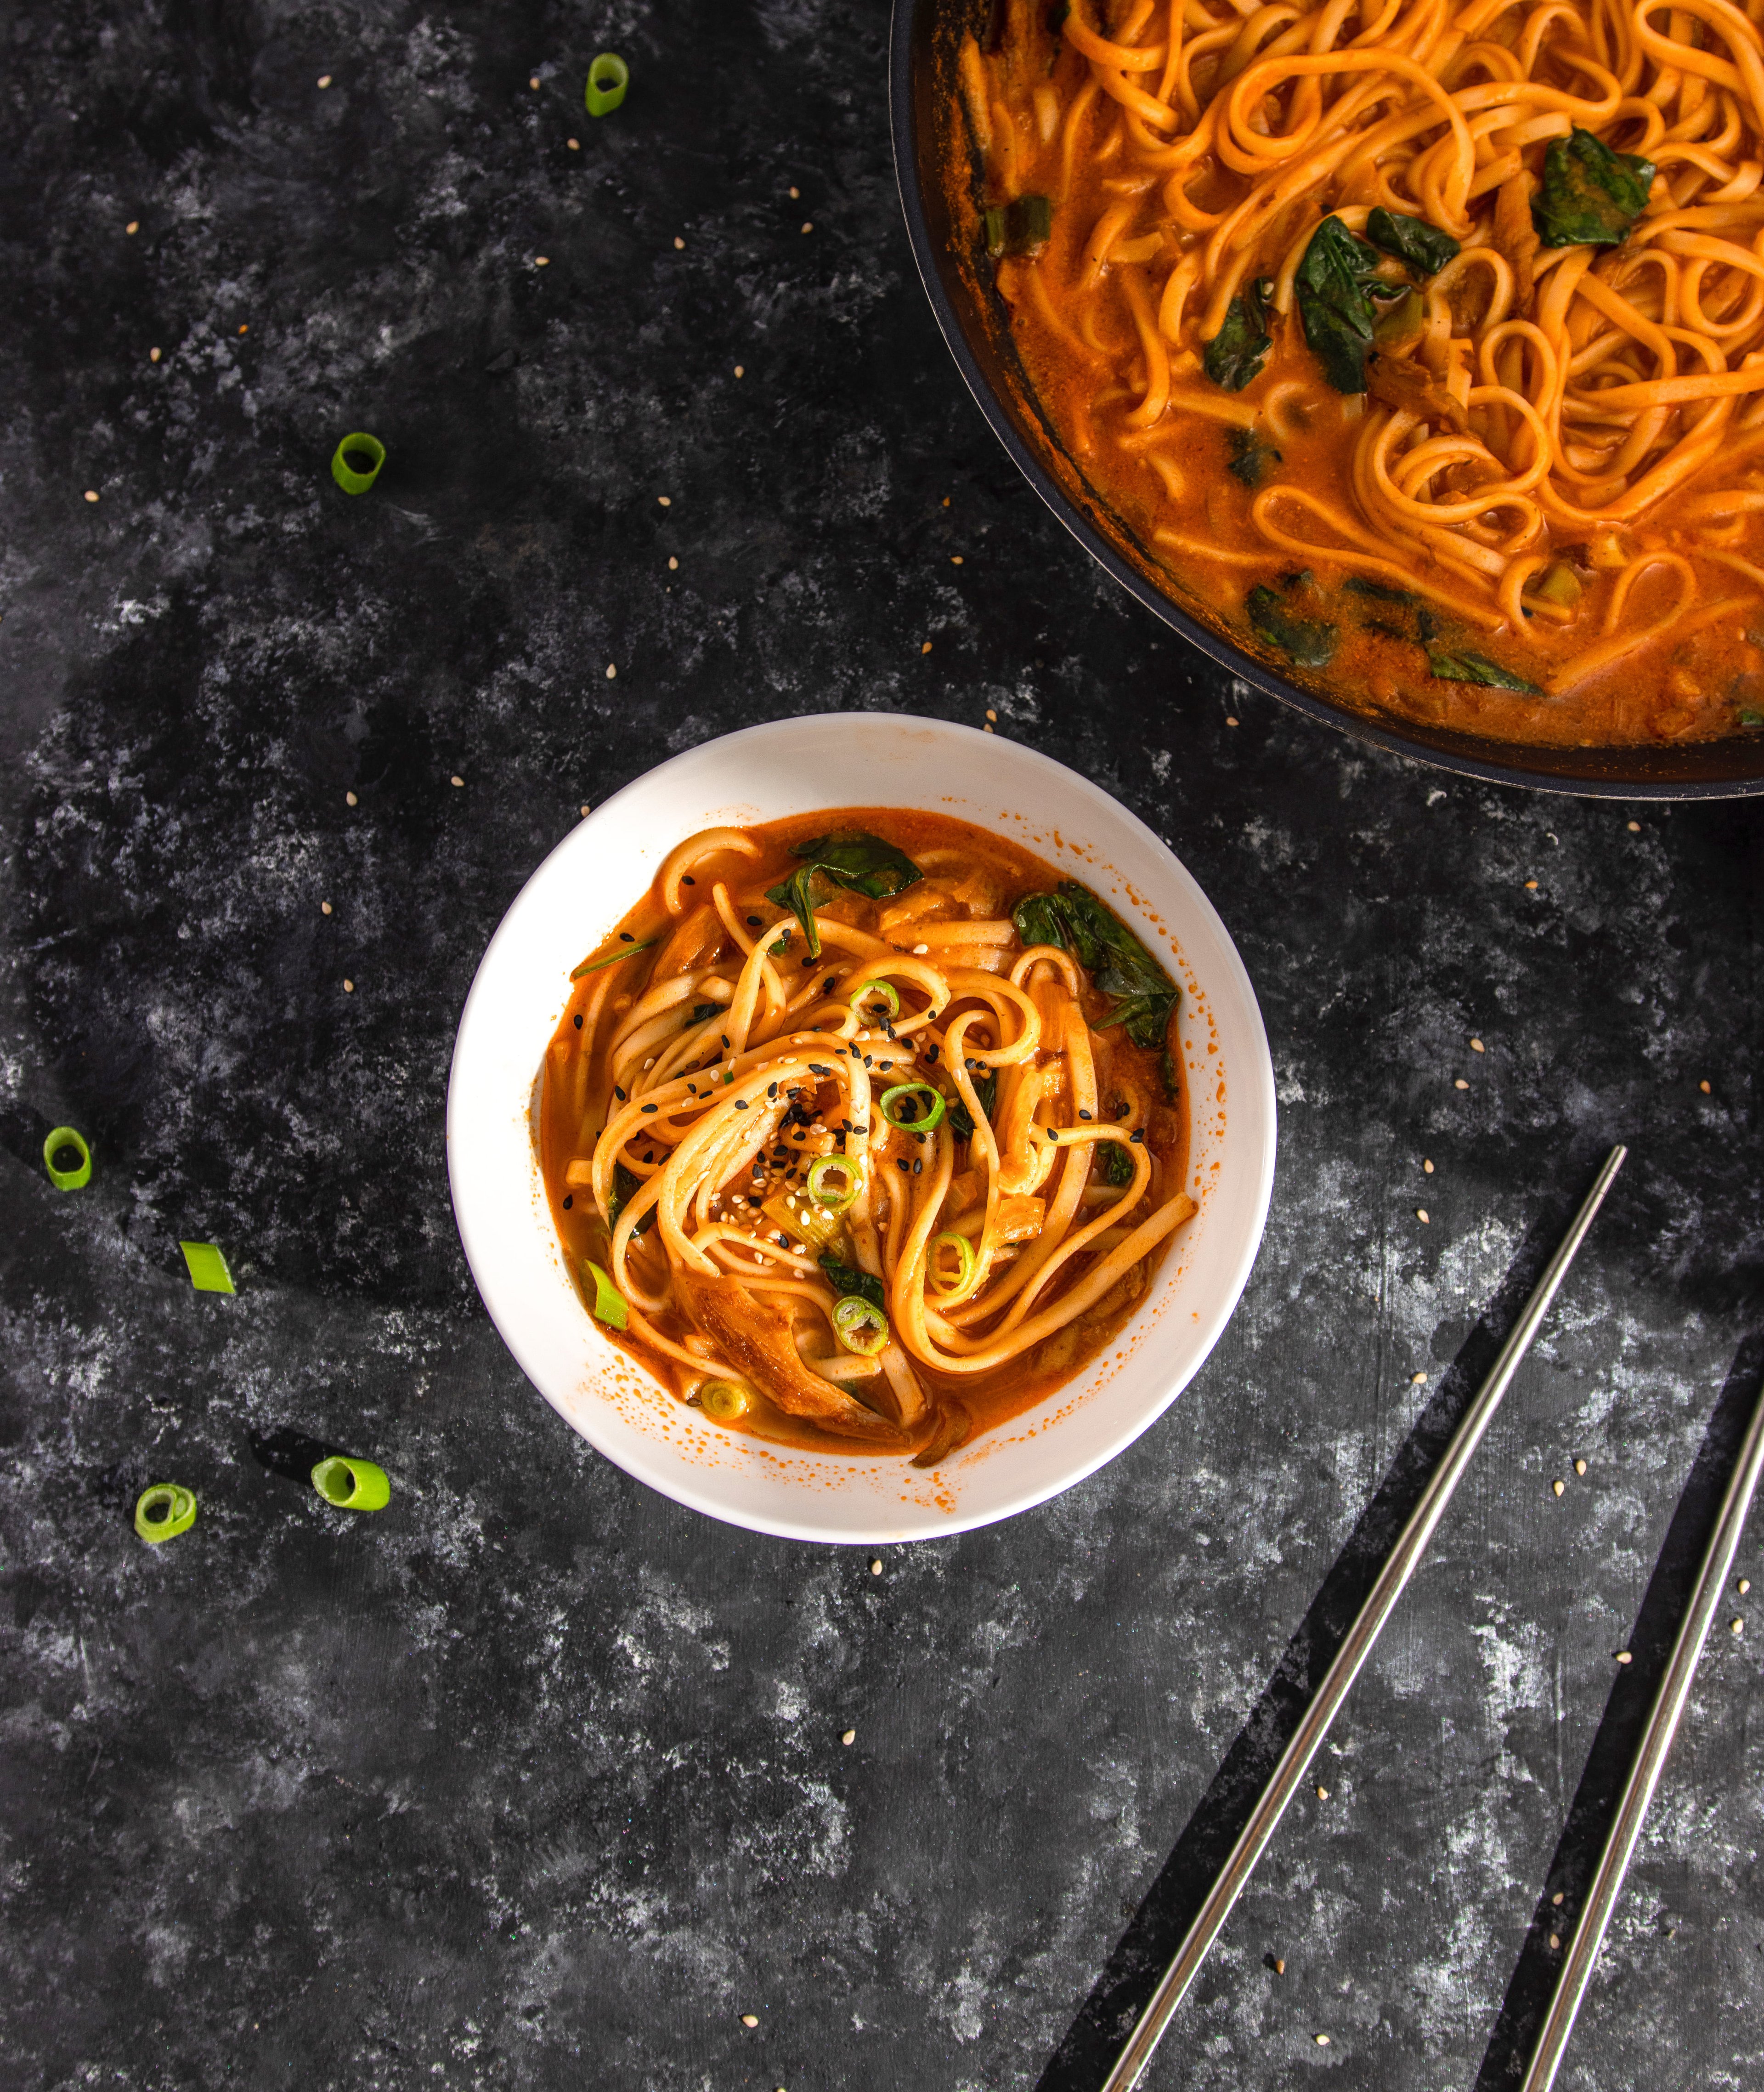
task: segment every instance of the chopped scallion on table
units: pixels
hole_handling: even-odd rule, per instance
[[[52,1130],[44,1142],[43,1154],[45,1169],[52,1183],[59,1190],[70,1191],[82,1188],[91,1180],[92,1161],[90,1148],[80,1134],[71,1126],[59,1126]],[[70,1155],[75,1159],[72,1168],[66,1167],[66,1159]]]
[[[598,118],[615,110],[623,102],[629,81],[629,68],[621,57],[610,52],[598,54],[589,65],[584,100],[589,115]]]
[[[225,1256],[218,1247],[209,1243],[185,1241],[179,1243],[195,1290],[234,1295],[235,1289]]]
[[[134,1518],[135,1528],[140,1539],[155,1545],[183,1533],[193,1524],[196,1515],[196,1501],[192,1493],[179,1485],[160,1484],[149,1486],[137,1500]]]
[[[331,460],[332,475],[341,489],[353,496],[364,493],[373,486],[388,455],[383,444],[371,434],[359,432],[345,436],[338,446]]]
[[[390,1498],[390,1480],[383,1469],[373,1463],[343,1455],[333,1455],[317,1463],[311,1471],[312,1483],[317,1493],[334,1507],[366,1511],[385,1508]]]

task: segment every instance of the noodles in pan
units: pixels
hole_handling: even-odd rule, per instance
[[[942,816],[850,810],[761,828],[709,830],[679,845],[641,904],[583,967],[545,1065],[541,1161],[554,1216],[590,1312],[671,1390],[719,1422],[791,1442],[899,1451],[928,1464],[1065,1381],[1120,1329],[1171,1233],[1197,1209],[1184,1189],[1186,1131],[1172,1044],[1178,993],[1161,964],[1103,903],[1015,846]]]
[[[961,50],[958,76],[980,179],[976,235],[991,254],[1029,379],[1071,453],[1149,547],[1245,642],[1294,672],[1368,705],[1516,741],[1595,745],[1706,737],[1764,726],[1764,5],[1693,0],[990,0]]]

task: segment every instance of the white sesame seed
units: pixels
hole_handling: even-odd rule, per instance
[[[132,236],[137,233],[139,229],[139,221],[131,221],[125,225],[125,233]]]
[[[359,803],[357,795],[352,791],[346,791],[345,797],[347,805],[352,807]]]
[[[679,564],[678,558],[675,555],[670,555],[667,564],[670,571],[677,571]]]
[[[843,1732],[840,1739],[842,1744],[848,1747],[855,1744],[856,1734],[855,1727]]]
[[[584,818],[588,816],[591,810],[591,804],[584,803],[580,806],[580,815]]]
[[[1417,1372],[1411,1376],[1411,1385],[1421,1385],[1426,1382],[1429,1375],[1425,1372]]]
[[[87,490],[84,493],[84,499],[89,504],[97,504],[100,499],[100,495],[94,490]]]
[[[535,257],[534,266],[542,268],[549,266],[549,257],[541,255]]]
[[[1329,1796],[1329,1791],[1326,1787],[1319,1786],[1316,1790],[1317,1797],[1320,1800],[1327,1800]]]
[[[759,2023],[757,2016],[752,2013],[741,2014],[741,2023],[745,2026],[750,2028],[756,2027]]]
[[[1736,1616],[1731,1623],[1731,1632],[1736,1636],[1741,1634],[1744,1630],[1744,1619]]]
[[[606,674],[607,680],[613,680],[616,678],[617,672],[616,665],[610,663],[607,666]]]
[[[912,949],[915,955],[923,955],[928,953],[929,949],[928,944],[921,943],[914,946]]]
[[[1738,1581],[1736,1588],[1740,1594],[1743,1596],[1748,1594],[1751,1588],[1750,1579],[1741,1577]]]
[[[1430,1174],[1434,1174],[1434,1165],[1430,1160],[1424,1160],[1423,1165],[1424,1173]]]
[[[332,76],[327,74],[317,77],[317,84],[320,89],[328,89],[332,83]]]
[[[658,505],[666,508],[671,506],[671,498],[666,495],[658,495],[657,498]]]
[[[870,1571],[873,1575],[879,1576],[882,1574],[883,1564],[881,1559],[878,1558],[873,1560],[870,1565]]]
[[[1640,833],[1641,824],[1637,821],[1632,819],[1627,824],[1628,831],[1632,833]]]
[[[675,250],[683,250],[685,244],[683,238],[676,236],[674,240],[673,244]]]
[[[1553,1480],[1551,1486],[1554,1494],[1559,1498],[1564,1493],[1565,1483],[1559,1479]]]
[[[333,905],[327,901],[321,902],[321,913],[328,917],[333,913]]]
[[[156,364],[162,360],[162,352],[159,348],[155,347],[149,349],[149,358],[150,361]]]
[[[811,234],[813,230],[813,222],[804,222],[801,227],[801,232],[804,235]]]
[[[1627,1650],[1623,1650],[1616,1653],[1615,1660],[1619,1664],[1628,1665],[1632,1661],[1632,1653]]]
[[[1483,1043],[1479,1038],[1473,1037],[1469,1042],[1473,1051],[1480,1053],[1485,1052],[1486,1049]]]
[[[451,776],[450,781],[453,787],[463,789],[465,781],[462,776],[455,774]]]
[[[540,88],[541,81],[538,75],[534,75],[529,77],[529,89],[536,91]]]
[[[1430,1216],[1425,1209],[1417,1208],[1417,1218],[1424,1224],[1430,1224]]]
[[[579,140],[571,137],[566,140],[567,149],[572,151],[577,151],[580,149]]]
[[[1464,1091],[1468,1089],[1469,1086],[1467,1080],[1460,1077],[1455,1079],[1454,1087],[1460,1091]]]
[[[1561,1944],[1559,1935],[1552,1932],[1549,1936],[1549,1946],[1552,1951],[1559,1950]]]
[[[792,186],[789,188],[788,194],[791,200],[799,199],[800,192],[799,188]]]
[[[1317,2046],[1322,2047],[1330,2045],[1331,2037],[1326,2034],[1319,2033],[1313,2037]]]
[[[353,981],[346,978],[342,983],[345,992],[353,992],[354,986]]]
[[[1573,1463],[1576,1476],[1584,1476],[1587,1470],[1587,1462],[1582,1458],[1577,1458]]]

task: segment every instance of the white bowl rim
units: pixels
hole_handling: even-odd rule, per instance
[[[576,823],[541,861],[508,907],[484,952],[461,1013],[450,1071],[446,1119],[450,1189],[463,1250],[491,1320],[524,1374],[567,1424],[608,1459],[672,1501],[751,1531],[806,1542],[872,1546],[955,1535],[1004,1520],[1061,1495],[1112,1460],[1166,1413],[1208,1359],[1236,1310],[1257,1255],[1271,1196],[1275,1158],[1276,1106],[1273,1070],[1258,1003],[1240,955],[1212,902],[1169,846],[1127,807],[1080,773],[1024,743],[933,717],[885,711],[793,715],[701,741],[631,780]],[[563,862],[636,795],[648,796],[711,754],[785,746],[809,729],[829,728],[869,737],[891,728],[951,738],[964,756],[983,750],[987,760],[1043,778],[1089,806],[1102,831],[1113,827],[1154,858],[1172,892],[1155,897],[1211,940],[1205,993],[1227,1005],[1244,1030],[1245,1054],[1231,1066],[1234,1122],[1250,1135],[1232,1164],[1251,1179],[1238,1243],[1209,1297],[1190,1313],[1197,1325],[1184,1344],[1191,1355],[1158,1396],[1122,1406],[1127,1412],[1050,1480],[1024,1488],[980,1509],[852,1524],[817,1515],[811,1492],[788,1511],[757,1511],[718,1499],[715,1469],[697,1469],[615,1430],[594,1408],[548,1381],[502,1270],[505,1261],[477,1217],[483,1186],[478,1160],[492,1117],[502,1129],[491,1136],[506,1148],[509,1099],[471,1096],[472,1061],[498,992],[497,974],[522,923]],[[571,1287],[571,1295],[590,1339],[623,1367],[632,1363],[603,1338]],[[1029,1416],[1080,1389],[1113,1349],[1109,1347]],[[518,1118],[531,1149],[530,1102],[544,1050],[541,1041]],[[833,795],[820,805],[910,806],[923,801]],[[1148,939],[1167,961],[1172,944],[1185,965],[1185,944],[1153,933]],[[1128,1342],[1156,1294],[1137,1308],[1115,1343]],[[607,918],[606,929],[639,897],[640,887]],[[663,851],[694,828],[670,828]],[[1154,1286],[1166,1286],[1173,1260],[1167,1258]],[[655,1398],[671,1410],[683,1407],[657,1389]],[[789,817],[767,811],[748,817],[760,821]],[[1191,1088],[1191,1169],[1196,1141]],[[990,1432],[964,1450],[986,1448]],[[593,949],[578,932],[576,949]]]

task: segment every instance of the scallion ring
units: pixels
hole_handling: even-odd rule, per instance
[[[927,1251],[927,1280],[934,1292],[947,1299],[965,1294],[973,1282],[977,1262],[973,1247],[967,1237],[954,1231],[944,1231],[934,1238]],[[958,1262],[954,1275],[939,1260],[939,1251],[947,1247],[954,1250]]]
[[[359,496],[372,487],[388,455],[384,446],[377,437],[364,431],[346,435],[339,444],[330,462],[334,481],[345,493]],[[350,460],[366,458],[367,467],[364,470]]]
[[[829,1155],[818,1157],[809,1167],[806,1182],[807,1195],[825,1211],[835,1214],[844,1212],[856,1199],[862,1179],[855,1160],[842,1156]],[[843,1185],[836,1180],[843,1178]]]
[[[882,1092],[879,1100],[879,1109],[885,1122],[899,1130],[924,1133],[937,1126],[945,1116],[945,1100],[940,1093],[928,1083],[916,1082],[893,1086]],[[921,1114],[909,1117],[897,1115],[900,1100],[921,1096],[930,1100]]]
[[[192,1493],[180,1485],[163,1483],[149,1486],[138,1498],[135,1511],[135,1528],[140,1539],[155,1545],[183,1533],[193,1524],[196,1515],[196,1501]]]
[[[898,992],[890,982],[878,979],[868,980],[860,984],[850,998],[851,1005],[855,1009],[861,1003],[873,997],[879,998],[885,1003],[887,1016],[891,1020],[900,1015],[901,1004]]]
[[[390,1481],[383,1469],[372,1462],[336,1454],[318,1462],[311,1471],[311,1480],[315,1490],[334,1507],[365,1511],[385,1508],[390,1498]]]
[[[730,1423],[745,1415],[753,1407],[752,1392],[737,1383],[721,1379],[705,1381],[698,1390],[698,1403],[703,1412],[718,1422]]]
[[[598,118],[615,110],[623,102],[630,78],[628,67],[620,57],[608,51],[597,54],[589,65],[584,100],[589,115]]]
[[[594,1286],[595,1297],[590,1311],[597,1320],[623,1333],[628,1327],[627,1303],[607,1273],[592,1260],[584,1260],[584,1269]]]
[[[59,1190],[70,1191],[82,1188],[89,1182],[92,1174],[91,1149],[80,1132],[69,1126],[59,1126],[52,1130],[44,1142],[43,1154],[45,1166],[52,1184]],[[70,1169],[58,1166],[57,1156],[70,1151],[78,1158],[75,1166]]]
[[[860,1356],[875,1356],[887,1345],[891,1337],[890,1324],[883,1311],[858,1295],[843,1296],[836,1303],[832,1317],[835,1334],[844,1348]]]

